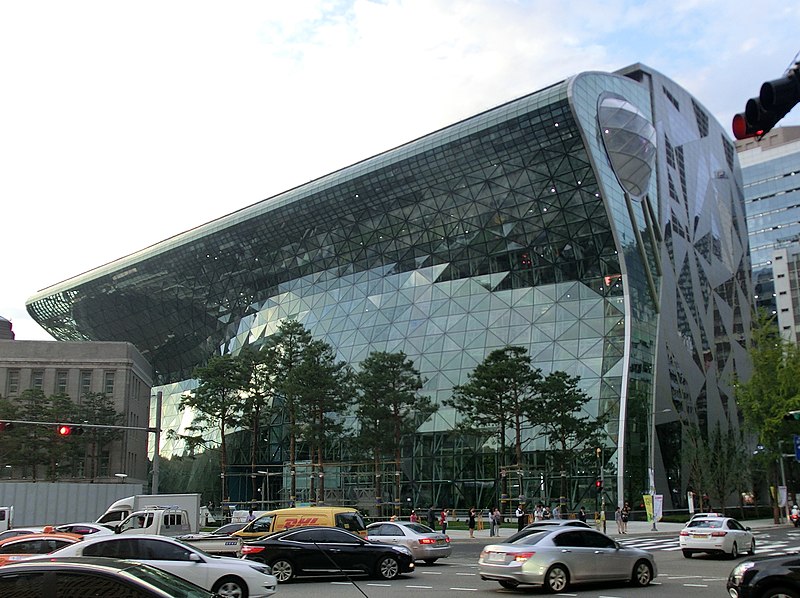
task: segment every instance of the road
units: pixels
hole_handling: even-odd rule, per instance
[[[356,587],[349,581],[342,579],[303,580],[281,585],[278,594],[283,598],[305,598],[309,596],[322,596],[328,598],[404,598],[435,596],[443,598],[474,596],[548,596],[540,589],[505,590],[495,582],[481,581],[477,569],[477,559],[485,540],[454,540],[452,556],[429,566],[418,562],[416,572],[388,582],[375,579],[359,578],[355,580]],[[696,555],[689,559],[683,558],[676,535],[656,535],[627,538],[624,543],[649,550],[655,555],[659,576],[649,588],[635,588],[622,584],[608,584],[573,587],[558,596],[578,596],[582,598],[676,598],[723,598],[727,595],[725,585],[728,576],[734,565],[745,558],[734,560],[706,555]],[[756,531],[757,554],[775,554],[793,550],[800,551],[800,530],[781,528]]]

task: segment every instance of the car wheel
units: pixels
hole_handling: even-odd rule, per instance
[[[290,561],[283,559],[278,559],[271,564],[272,573],[276,578],[279,583],[285,583],[291,581],[295,574],[293,566]]]
[[[378,576],[384,579],[390,580],[395,578],[399,575],[400,569],[398,561],[393,556],[387,556],[382,558],[378,564],[377,570]]]
[[[225,577],[216,582],[212,588],[212,592],[224,598],[247,598],[248,594],[246,584],[241,580],[235,577]]]
[[[688,550],[683,550],[682,552],[684,557],[687,558],[691,558],[692,556],[692,552]]]
[[[569,584],[569,575],[566,569],[561,565],[553,565],[546,573],[544,579],[544,588],[549,592],[561,592],[565,591]]]
[[[432,565],[439,559],[433,558],[431,559],[424,559],[424,562],[428,565]]]
[[[731,559],[735,559],[739,556],[739,552],[737,543],[735,542],[734,542],[731,549],[730,555],[729,555]]]
[[[748,552],[749,555],[755,555],[756,545],[755,539],[752,539],[751,542]]]
[[[645,560],[640,560],[634,565],[631,581],[632,585],[639,587],[643,587],[649,585],[653,578],[653,569],[649,562]]]
[[[510,589],[516,589],[519,585],[516,581],[504,580],[503,581],[499,581],[499,583],[503,588]]]
[[[779,587],[775,587],[767,590],[761,594],[761,598],[800,598],[800,594],[793,590],[787,588]]]

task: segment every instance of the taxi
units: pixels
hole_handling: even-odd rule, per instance
[[[32,533],[13,537],[0,541],[0,566],[21,561],[36,556],[48,554],[63,547],[82,540],[83,536],[78,534],[61,532],[56,531],[53,526],[46,526],[41,533]]]

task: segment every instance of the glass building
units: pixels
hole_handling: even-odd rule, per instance
[[[561,370],[580,377],[580,388],[590,396],[588,415],[612,414],[603,446],[577,453],[569,473],[569,504],[591,499],[597,476],[604,478],[605,501],[640,503],[643,492],[663,494],[665,509],[684,506],[689,483],[681,448],[687,426],[739,425],[732,391],[733,373],[746,376],[749,366],[746,350],[753,298],[741,178],[732,141],[700,103],[672,80],[640,64],[612,73],[586,72],[502,105],[43,290],[28,300],[29,313],[58,340],[130,340],[151,362],[165,399],[161,427],[181,430],[191,423],[191,414],[177,409],[181,394],[194,387],[190,372],[211,356],[262,344],[285,319],[296,319],[355,367],[373,351],[404,351],[426,379],[423,391],[440,405],[490,351],[510,345],[523,346],[543,373]],[[513,471],[500,471],[493,441],[456,434],[457,414],[443,406],[404,444],[400,495],[388,499],[461,508],[497,503],[500,478],[513,477],[512,497],[544,502],[558,496],[556,473],[548,470],[546,443],[530,430],[524,440],[524,462]],[[359,489],[326,481],[337,500],[352,501]],[[180,441],[164,439],[159,451],[164,456],[182,454]],[[282,464],[275,451],[264,456],[264,466]]]

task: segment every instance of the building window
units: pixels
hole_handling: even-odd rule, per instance
[[[80,372],[80,396],[82,397],[91,392],[92,372],[87,370],[85,370]]]
[[[8,371],[7,384],[7,396],[16,396],[19,392],[20,370],[13,369]]]
[[[38,390],[43,390],[44,380],[44,370],[33,370],[31,377],[31,388]]]
[[[109,397],[113,397],[114,390],[115,372],[105,372],[104,383],[104,390],[105,394]]]
[[[63,370],[58,370],[56,376],[56,394],[67,394],[68,372]]]

